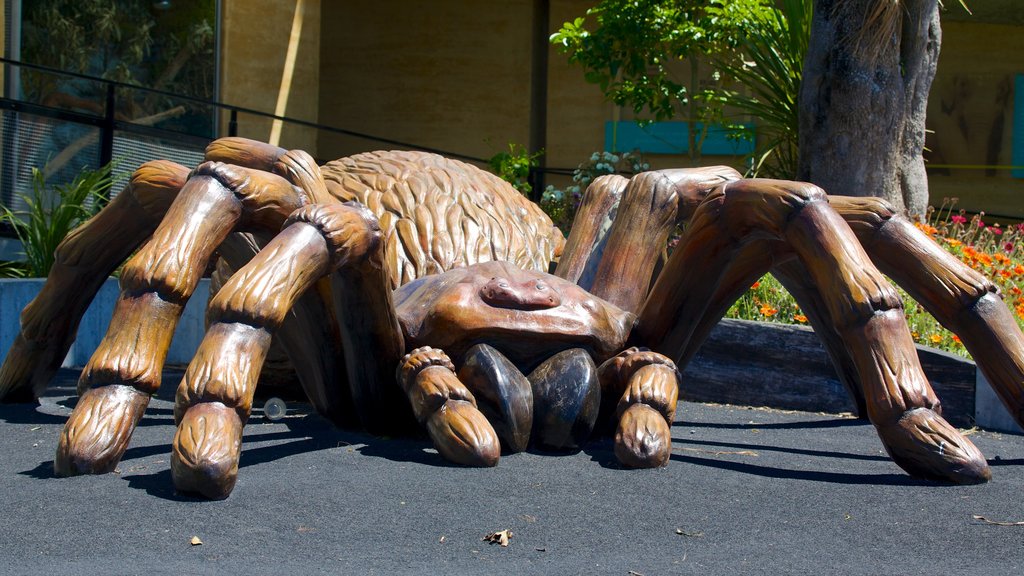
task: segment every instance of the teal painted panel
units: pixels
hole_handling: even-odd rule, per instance
[[[1012,166],[1024,166],[1024,74],[1018,74],[1015,76],[1012,149]],[[1011,170],[1012,176],[1016,178],[1024,178],[1024,168],[1015,168]]]
[[[644,153],[665,154],[684,154],[688,152],[689,144],[689,123],[676,121],[652,123],[642,126],[632,121],[607,121],[605,128],[605,150],[613,152],[639,150]],[[728,137],[729,131],[719,125],[712,125],[708,130],[702,146],[702,155],[744,155],[752,153],[754,149],[753,139],[736,139]],[[746,125],[748,129],[753,129],[753,125]]]

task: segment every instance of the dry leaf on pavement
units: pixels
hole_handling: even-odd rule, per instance
[[[508,547],[510,539],[513,535],[512,531],[507,529],[487,534],[482,540],[494,544],[496,543],[503,547]]]

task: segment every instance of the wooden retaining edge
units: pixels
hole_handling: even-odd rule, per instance
[[[831,413],[853,412],[855,407],[838,378],[825,350],[810,327],[725,319],[719,323],[683,373],[682,398],[691,401],[721,403]],[[974,362],[949,353],[918,345],[918,354],[930,382],[942,402],[944,416],[953,424],[961,427],[974,425],[976,368]]]

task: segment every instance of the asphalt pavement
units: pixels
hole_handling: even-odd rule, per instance
[[[64,369],[40,405],[0,405],[0,500],[4,574],[618,574],[1012,574],[1024,567],[1024,523],[1024,507],[1024,437],[973,430],[970,436],[992,463],[994,479],[986,485],[965,487],[924,483],[909,478],[886,457],[871,425],[848,416],[682,403],[673,430],[674,452],[669,466],[655,470],[624,470],[617,465],[609,441],[598,441],[575,455],[528,453],[504,456],[496,469],[468,469],[445,464],[424,439],[387,439],[335,429],[300,403],[288,403],[288,416],[273,423],[256,410],[246,429],[238,484],[229,499],[215,503],[176,495],[169,475],[169,444],[173,434],[172,396],[179,374],[168,374],[159,398],[153,402],[115,474],[64,479],[53,476],[52,460],[59,432],[72,406],[76,372]],[[504,530],[512,532],[508,547],[483,541],[485,535]]]

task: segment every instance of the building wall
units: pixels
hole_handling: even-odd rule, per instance
[[[478,158],[487,158],[506,149],[509,143],[526,145],[529,141],[532,0],[510,0],[485,6],[471,0],[442,0],[426,3],[409,0],[394,0],[383,5],[367,0],[354,0],[323,4],[321,44],[320,122],[347,130]],[[546,157],[548,167],[572,168],[604,148],[605,121],[627,117],[605,99],[598,86],[585,82],[581,68],[569,64],[567,57],[549,45]],[[318,149],[324,159],[369,149],[395,147],[391,144],[321,132]],[[594,0],[550,0],[549,31],[554,32],[564,22],[584,14]],[[651,157],[655,167],[687,165],[683,156]],[[565,179],[551,178],[552,182],[565,185]]]
[[[221,0],[221,69],[220,100],[226,103],[269,113],[280,111],[283,116],[314,122],[323,121],[318,118],[319,110],[321,0]],[[317,155],[316,131],[285,122],[276,143],[287,148],[300,148]],[[269,142],[274,134],[272,120],[242,113],[239,117],[239,135]],[[293,66],[289,66],[289,46],[294,50]],[[302,18],[294,18],[298,10]]]
[[[317,0],[222,0],[222,101],[271,112],[277,107],[295,10],[300,1],[306,5],[295,70],[285,115],[361,133],[483,159],[505,149],[509,143],[528,144],[532,0],[509,0],[483,9],[471,0],[439,0],[425,4],[414,0],[322,2]],[[943,21],[943,47],[930,101],[928,155],[932,204],[955,196],[964,210],[1024,217],[1024,179],[1012,177],[1013,122],[1014,78],[1023,71],[1018,55],[1024,51],[1024,26],[968,18]],[[604,146],[604,122],[631,116],[609,103],[555,47],[549,47],[546,158],[547,166],[572,168]],[[285,126],[280,144],[307,149],[322,159],[396,145],[352,137]],[[550,0],[549,31],[584,13],[594,0]],[[271,136],[271,122],[241,116],[240,134],[266,140]],[[688,161],[684,156],[648,155],[654,167],[686,166]],[[740,158],[708,157],[702,162],[741,165]]]
[[[945,198],[958,198],[957,206],[973,212],[985,211],[989,214],[1024,217],[1024,178],[1015,178],[1009,166],[1013,165],[1014,114],[1024,114],[1024,110],[1014,110],[1014,99],[1023,96],[1015,93],[1016,75],[1024,73],[1024,26],[966,21],[943,21],[943,40],[937,73],[930,93],[928,113],[928,153],[931,204],[940,205]],[[1024,134],[1017,134],[1017,146],[1024,146]]]
[[[528,140],[531,0],[509,0],[485,6],[466,0],[439,0],[432,2],[351,0],[323,4],[320,101],[320,121],[327,125],[463,155],[485,158],[506,148],[509,142],[525,144]],[[322,155],[334,157],[368,149],[388,148],[394,145],[322,133],[318,144]]]

